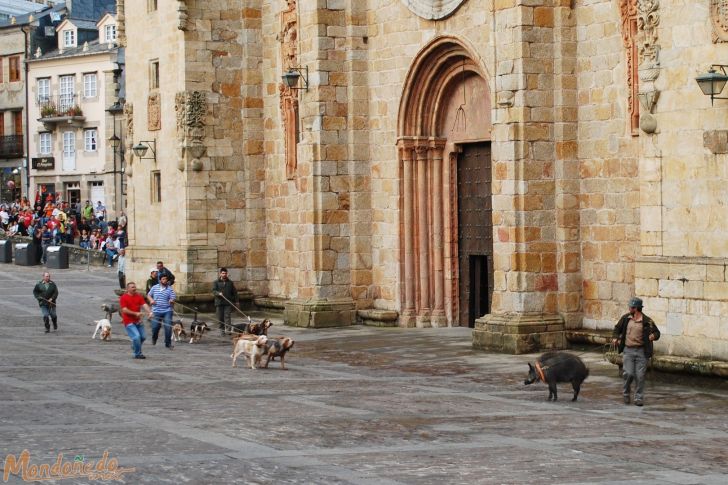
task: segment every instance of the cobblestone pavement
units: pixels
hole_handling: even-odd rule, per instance
[[[291,335],[297,342],[288,359],[289,371],[281,371],[277,362],[268,369],[231,368],[231,343],[212,333],[198,344],[178,343],[173,351],[145,343],[146,361],[133,361],[128,341],[116,316],[111,342],[92,340],[92,320],[104,317],[99,308],[103,301],[114,301],[115,273],[105,269],[52,271],[53,278],[60,286],[59,331],[46,336],[31,290],[43,270],[2,264],[0,276],[0,459],[27,449],[34,464],[53,463],[61,452],[67,461],[78,455],[95,462],[105,450],[123,467],[135,469],[122,476],[121,483],[351,483],[355,484],[436,483],[592,483],[689,484],[728,483],[728,387],[724,381],[654,375],[648,383],[645,408],[622,405],[616,368],[604,362],[597,351],[582,354],[592,370],[578,402],[569,402],[569,385],[560,385],[562,401],[548,403],[545,385],[523,386],[529,356],[494,355],[471,350],[468,329],[405,330],[358,327],[325,330],[289,329],[276,320],[271,335]],[[89,483],[88,478],[64,479],[54,483]],[[10,483],[21,483],[11,474]]]

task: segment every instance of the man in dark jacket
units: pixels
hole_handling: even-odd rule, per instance
[[[231,326],[231,313],[232,309],[231,302],[238,304],[238,293],[232,281],[228,279],[228,270],[223,266],[219,271],[219,278],[213,284],[212,292],[215,297],[214,302],[216,310],[216,317],[219,323],[221,336],[225,335],[226,327],[230,332]]]
[[[165,264],[161,261],[156,262],[157,270],[157,283],[160,283],[162,276],[167,276],[167,281],[169,285],[174,285],[175,277],[173,273],[163,265]]]
[[[642,313],[643,301],[635,297],[630,300],[628,313],[622,316],[616,325],[613,332],[613,343],[618,346],[619,352],[623,354],[623,396],[625,404],[630,404],[631,384],[634,379],[636,386],[634,397],[634,404],[642,407],[644,398],[644,385],[647,362],[653,354],[653,341],[660,339],[660,331],[650,317]]]
[[[35,285],[33,292],[34,296],[38,302],[41,310],[45,327],[45,333],[50,333],[50,323],[49,319],[52,320],[54,330],[57,330],[57,322],[56,305],[58,294],[58,290],[56,285],[50,278],[50,273],[44,272],[42,280]]]

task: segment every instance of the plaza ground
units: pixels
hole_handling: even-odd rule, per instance
[[[116,274],[105,268],[51,270],[59,289],[59,331],[46,335],[31,291],[43,268],[1,265],[0,278],[0,461],[27,448],[34,464],[53,463],[61,452],[68,461],[79,455],[94,462],[106,451],[123,467],[135,469],[122,477],[121,483],[318,483],[385,484],[474,483],[493,484],[552,483],[689,484],[728,483],[728,386],[725,381],[653,373],[648,383],[645,408],[622,405],[618,370],[593,349],[581,355],[592,371],[577,402],[572,403],[569,384],[559,386],[560,402],[548,403],[545,385],[523,386],[527,362],[537,357],[491,354],[472,350],[469,329],[388,329],[361,327],[315,330],[286,327],[277,319],[270,335],[287,335],[297,340],[284,372],[277,361],[268,369],[231,368],[230,342],[211,332],[198,344],[178,343],[174,351],[144,343],[145,361],[133,360],[128,340],[116,316],[110,343],[92,339],[93,321],[104,316],[100,304],[115,301]],[[89,479],[63,479],[54,483],[89,483]],[[9,483],[22,483],[11,475]]]

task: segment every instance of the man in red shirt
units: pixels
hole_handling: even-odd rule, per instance
[[[143,323],[141,322],[142,310],[146,312],[148,317],[151,317],[151,309],[147,304],[144,297],[136,292],[137,288],[135,282],[129,282],[126,286],[126,292],[120,298],[120,311],[126,331],[132,342],[132,348],[135,359],[144,359],[146,358],[141,351],[142,344],[145,340],[145,332]]]

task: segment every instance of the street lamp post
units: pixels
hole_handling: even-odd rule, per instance
[[[108,140],[109,144],[112,148],[113,152],[113,169],[112,173],[114,181],[114,204],[117,218],[122,209],[119,195],[120,191],[119,185],[124,183],[116,178],[119,173],[123,177],[124,172],[123,167],[124,162],[123,157],[123,147],[122,140],[117,134],[117,115],[123,112],[123,105],[117,101],[105,111],[113,115],[113,134]],[[117,170],[117,154],[118,152],[121,156],[120,170]]]

